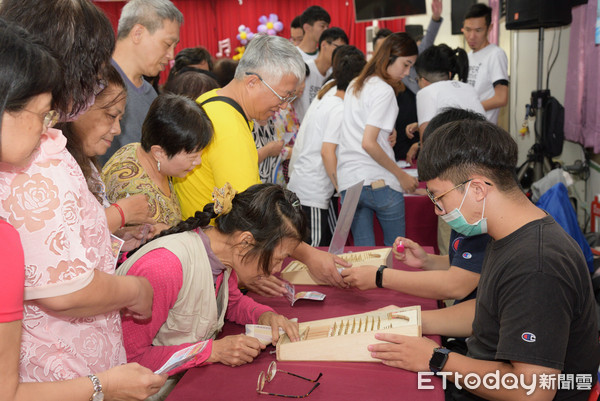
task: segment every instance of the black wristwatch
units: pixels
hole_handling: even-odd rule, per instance
[[[379,288],[383,288],[382,281],[383,277],[383,270],[388,267],[384,265],[381,265],[378,269],[376,273],[376,278],[375,282],[377,287]]]
[[[443,347],[435,348],[432,356],[429,362],[429,367],[432,373],[436,373],[441,371],[444,367],[448,358],[448,354],[452,351],[448,349]]]

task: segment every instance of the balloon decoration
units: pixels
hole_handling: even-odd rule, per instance
[[[262,33],[267,33],[268,35],[275,36],[279,32],[283,30],[283,24],[278,18],[277,14],[270,13],[268,18],[264,15],[259,18],[260,25],[257,28],[257,32]]]
[[[240,47],[236,47],[235,50],[237,52],[232,58],[233,60],[237,60],[239,61],[242,57],[245,51],[245,46],[238,46]]]
[[[246,45],[254,36],[254,32],[253,34],[250,29],[244,25],[240,25],[238,28],[239,34],[238,32],[237,39],[239,40],[242,45]]]

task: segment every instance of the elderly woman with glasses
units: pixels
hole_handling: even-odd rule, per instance
[[[228,181],[236,190],[241,191],[260,182],[258,163],[258,154],[252,135],[253,120],[260,122],[267,121],[278,110],[284,108],[294,99],[305,76],[305,65],[296,48],[284,38],[266,35],[258,35],[249,44],[236,70],[234,79],[224,87],[206,93],[197,99],[211,119],[214,129],[214,137],[203,153],[203,162],[184,178],[178,178],[173,181],[181,205],[183,218],[193,216],[195,212],[211,202],[211,194],[214,187],[221,187]],[[324,281],[339,286],[345,285],[336,267],[336,263],[348,266],[342,259],[315,249],[306,244],[300,244],[291,255],[311,267],[311,272]],[[263,294],[271,296],[284,294],[286,290],[282,283],[275,278],[243,283]]]
[[[76,400],[101,399],[103,394],[109,399],[143,399],[157,391],[165,379],[136,364],[120,365],[126,361],[122,342],[119,309],[125,306],[149,316],[152,297],[151,287],[144,287],[144,279],[115,277],[112,273],[114,258],[110,252],[110,241],[104,213],[87,188],[79,167],[64,147],[65,139],[59,131],[52,129],[57,113],[51,109],[67,103],[60,102],[53,94],[64,78],[64,72],[48,50],[23,28],[0,19],[0,199],[0,252],[2,256],[2,289],[0,296],[0,399],[5,400],[38,400],[41,393],[46,400]],[[74,21],[104,16],[94,5],[86,1],[77,8],[70,2],[39,2],[36,6],[60,16],[72,16]],[[110,22],[100,20],[110,32]],[[100,32],[102,26],[85,32]],[[12,1],[4,1],[3,6],[9,7]]]

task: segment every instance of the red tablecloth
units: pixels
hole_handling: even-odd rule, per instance
[[[406,237],[418,243],[422,246],[429,246],[433,247],[436,254],[439,254],[437,239],[437,234],[438,218],[434,210],[434,206],[430,199],[426,196],[420,195],[405,195],[405,213]]]
[[[391,400],[424,400],[428,401],[443,400],[444,396],[440,380],[434,379],[431,383],[436,387],[431,390],[417,390],[417,374],[378,363],[318,362],[294,362],[284,361],[277,364],[280,369],[314,379],[319,373],[323,373],[319,386],[307,399],[312,401],[359,400],[364,401]],[[276,360],[273,347],[269,345],[253,363],[235,367],[229,367],[219,364],[190,369],[167,398],[168,401],[205,400],[274,400],[282,398],[256,394],[256,385],[259,372],[266,369],[271,361]],[[253,298],[260,302],[271,306],[277,311],[289,317],[298,317],[299,321],[314,320],[365,312],[389,305],[406,306],[420,304],[424,310],[437,308],[437,302],[383,289],[365,291],[355,290],[345,290],[324,286],[298,286],[296,291],[307,290],[316,290],[326,294],[324,302],[303,300],[296,302],[293,308],[285,298],[267,298],[252,294]],[[312,383],[284,374],[278,373],[272,382],[265,385],[265,391],[291,395],[306,394],[312,387]],[[221,335],[239,334],[244,332],[243,326],[227,322]],[[395,261],[395,268],[411,269]],[[354,247],[349,250],[364,250],[365,248]],[[439,337],[433,335],[433,339],[439,342]]]

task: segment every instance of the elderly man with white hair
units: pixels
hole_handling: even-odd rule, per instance
[[[202,163],[183,179],[174,179],[174,187],[180,201],[183,218],[192,217],[197,210],[202,210],[206,204],[212,202],[212,192],[215,187],[222,187],[227,181],[238,191],[242,191],[254,184],[260,183],[258,164],[258,154],[252,135],[253,119],[259,122],[265,121],[279,109],[283,109],[295,99],[298,87],[305,77],[305,66],[300,54],[290,42],[281,37],[264,35],[257,35],[249,44],[236,70],[234,79],[225,87],[208,92],[199,97],[197,101],[204,109],[213,123],[214,131],[213,142],[203,150]],[[337,286],[344,286],[343,282],[335,267],[335,262],[347,266],[342,259],[315,249],[302,242],[291,255],[311,267],[311,272],[319,278]],[[286,291],[282,282],[272,277],[251,283],[244,283],[250,288],[264,295],[283,295]]]

